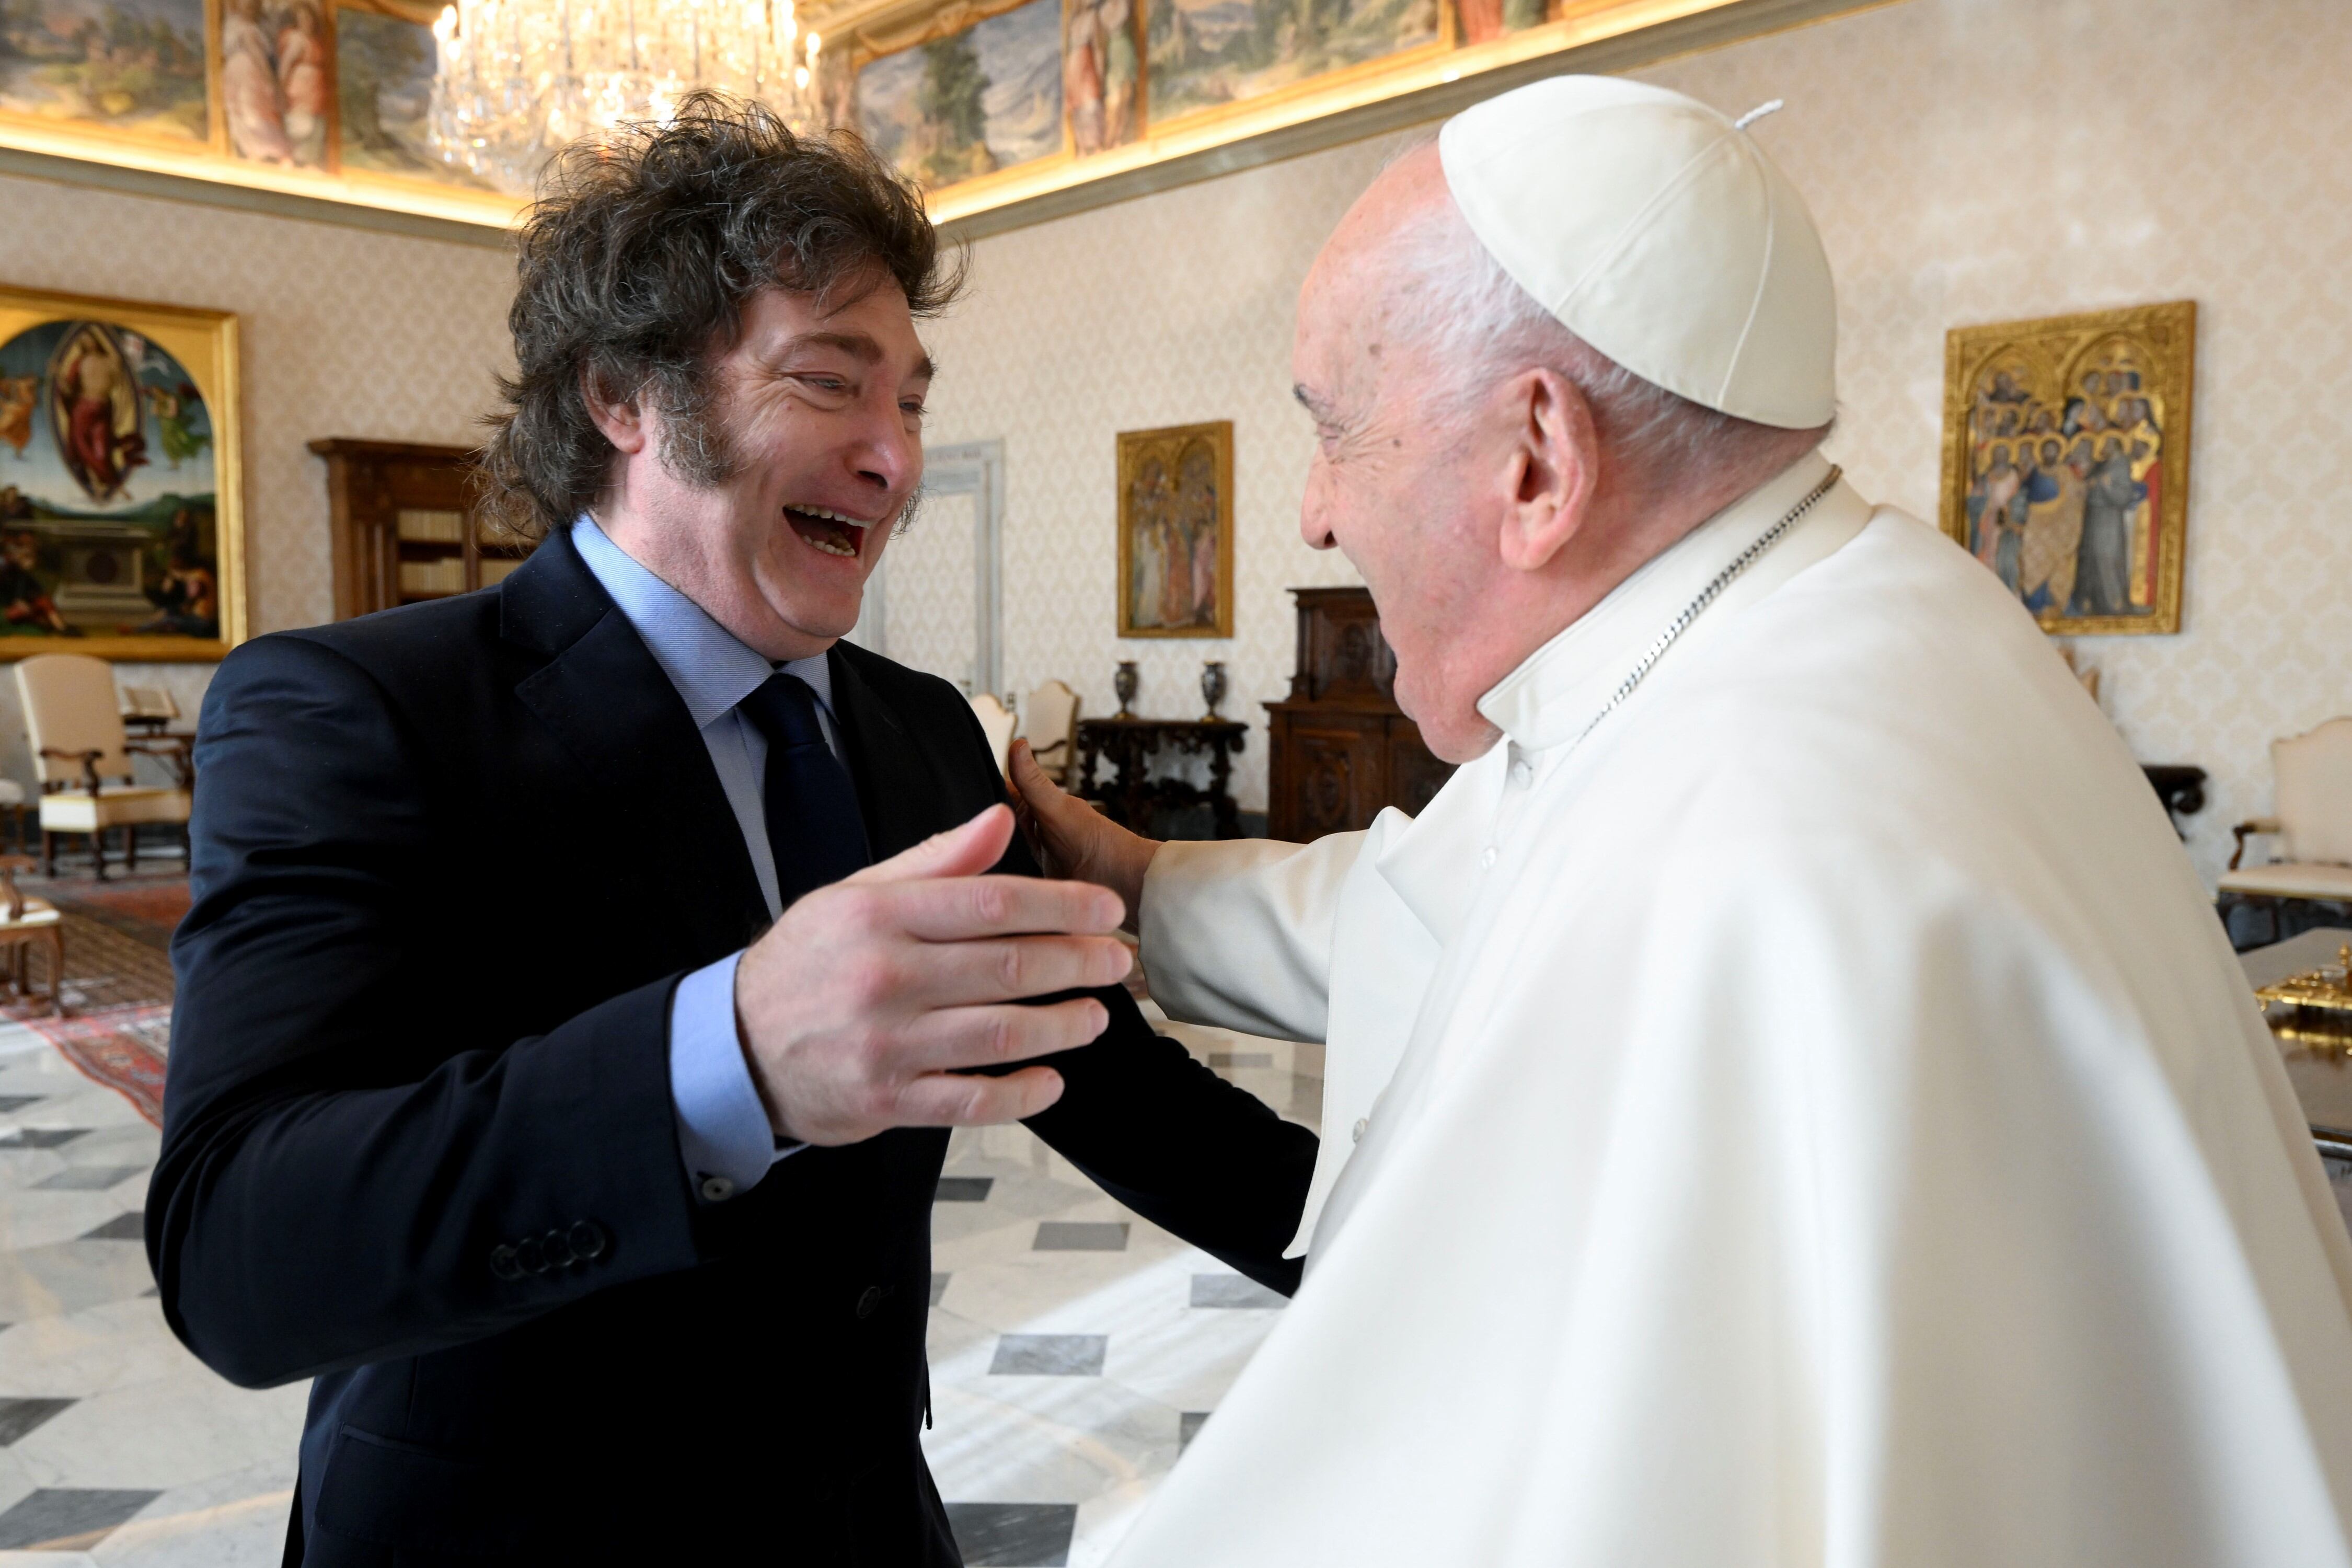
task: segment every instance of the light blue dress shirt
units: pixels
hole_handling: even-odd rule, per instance
[[[782,912],[763,801],[766,738],[737,713],[738,705],[778,670],[798,677],[814,689],[824,738],[838,758],[843,748],[832,708],[829,667],[824,655],[775,666],[738,639],[688,597],[613,543],[592,518],[582,516],[571,534],[583,561],[632,625],[684,700],[735,816],[772,919]],[[732,989],[740,952],[685,976],[674,996],[669,1030],[669,1076],[682,1154],[696,1192],[705,1202],[722,1202],[757,1184],[781,1155],[742,1051],[735,1019]]]

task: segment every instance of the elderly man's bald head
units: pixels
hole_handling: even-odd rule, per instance
[[[1494,738],[1475,703],[1495,682],[1638,567],[1719,509],[1811,449],[1824,432],[1780,429],[1715,412],[1641,379],[1591,348],[1520,289],[1472,233],[1448,186],[1436,146],[1412,149],[1385,170],[1342,218],[1302,289],[1294,359],[1295,393],[1317,423],[1318,446],[1301,528],[1310,545],[1343,548],[1371,586],[1399,665],[1397,695],[1440,755],[1457,762],[1481,753]]]

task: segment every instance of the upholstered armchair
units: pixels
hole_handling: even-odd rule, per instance
[[[2219,886],[2225,920],[2232,904],[2260,910],[2267,913],[2271,941],[2285,936],[2284,916],[2292,904],[2313,902],[2352,908],[2352,716],[2328,720],[2306,734],[2273,742],[2275,815],[2242,822],[2234,827],[2235,848]],[[2268,838],[2273,856],[2263,864],[2244,865],[2250,839]]]
[[[1074,759],[1078,701],[1071,689],[1059,679],[1049,679],[1030,693],[1023,717],[1023,734],[1030,742],[1032,752],[1041,770],[1058,783],[1066,780]]]
[[[992,694],[982,692],[972,696],[970,700],[986,735],[1000,773],[1006,773],[1015,721],[1013,713]]]
[[[106,876],[105,833],[123,829],[127,869],[136,869],[141,826],[186,824],[190,816],[192,781],[185,739],[167,736],[127,738],[111,666],[105,660],[85,655],[49,654],[23,659],[15,667],[17,689],[42,789],[38,808],[44,873],[55,875],[57,839],[64,834],[89,837],[99,879]],[[156,757],[173,775],[168,785],[141,785],[132,781],[131,755],[143,752]]]

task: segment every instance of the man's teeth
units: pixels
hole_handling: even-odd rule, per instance
[[[813,538],[803,535],[805,542],[821,552],[846,558],[856,558],[859,552],[842,542],[831,539]]]
[[[789,510],[806,516],[832,521],[862,530],[872,526],[867,521],[856,518],[821,508],[803,506],[792,506]]]

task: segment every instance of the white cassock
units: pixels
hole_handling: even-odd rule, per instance
[[[1624,705],[1576,741],[1654,637],[1717,573],[1826,474],[1815,454],[1699,529],[1528,660],[1480,703],[1507,740],[1458,773],[1424,813],[1308,846],[1168,846],[1142,899],[1145,970],[1171,1016],[1328,1044],[1323,1156],[1300,1241],[1312,1243],[1304,1289],[1115,1558],[1116,1568],[2263,1568],[2345,1563],[2352,1473],[2352,1250],[2268,1034],[2166,816],[2122,743],[2000,582],[1923,523],[1837,488],[1700,617]]]

